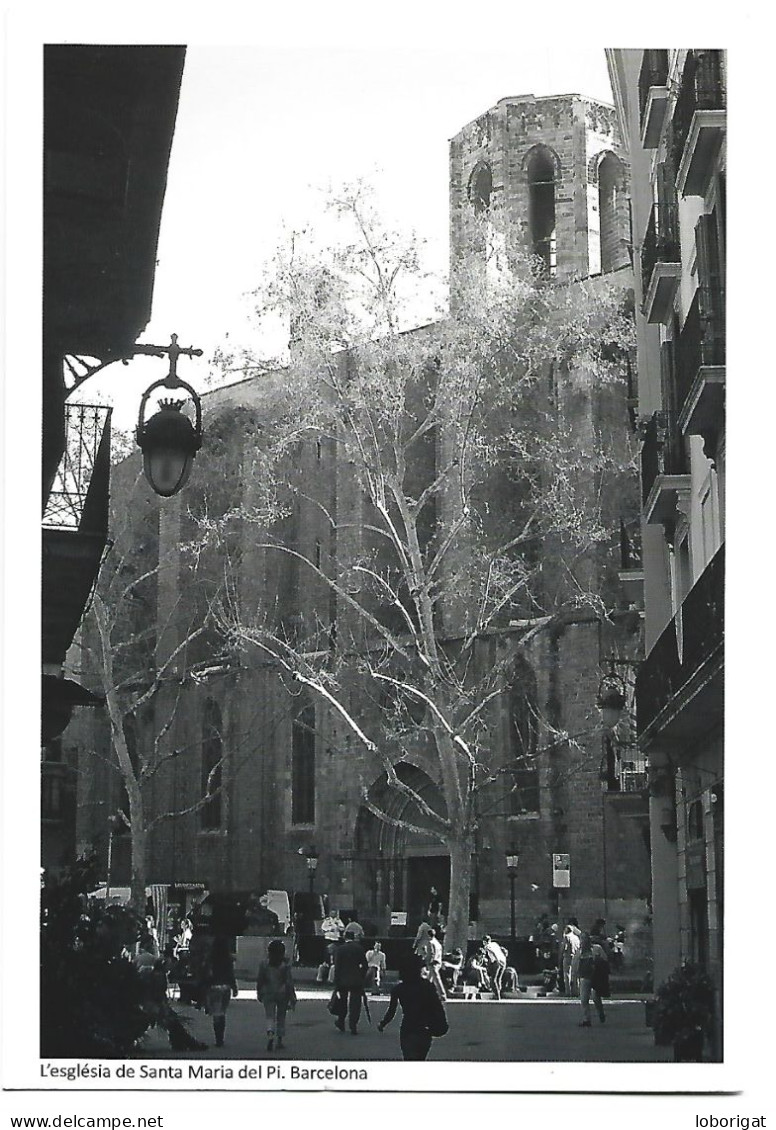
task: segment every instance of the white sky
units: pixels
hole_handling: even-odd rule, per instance
[[[140,339],[166,345],[172,332],[179,333],[179,343],[204,349],[202,360],[179,362],[179,374],[200,390],[213,369],[208,360],[225,337],[246,343],[252,340],[245,294],[256,285],[258,264],[273,251],[285,225],[298,225],[315,216],[325,187],[363,176],[377,185],[382,211],[401,228],[414,228],[427,242],[432,267],[445,271],[448,243],[448,139],[503,97],[521,94],[581,93],[612,102],[603,49],[513,49],[494,52],[398,47],[299,48],[203,45],[188,47],[161,226],[151,323]],[[114,426],[133,427],[142,389],[166,371],[163,362],[140,360],[127,367],[114,366],[81,388],[78,399],[115,403]]]

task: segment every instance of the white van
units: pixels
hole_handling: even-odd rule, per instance
[[[291,912],[288,892],[284,890],[269,890],[259,898],[260,905],[277,915],[281,934],[286,934],[291,924]]]

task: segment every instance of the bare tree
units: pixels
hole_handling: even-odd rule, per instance
[[[488,216],[489,233],[455,263],[449,314],[430,326],[409,330],[414,298],[425,280],[418,243],[387,230],[362,184],[333,197],[331,209],[351,234],[324,250],[295,235],[277,252],[256,294],[259,319],[288,319],[291,353],[282,363],[250,354],[219,356],[224,371],[253,375],[252,410],[258,422],[242,455],[242,494],[222,520],[200,524],[200,545],[218,545],[234,522],[254,524],[253,549],[283,559],[317,595],[289,619],[275,594],[228,585],[218,615],[221,630],[235,648],[255,648],[319,698],[362,752],[363,803],[378,819],[437,837],[450,856],[449,944],[462,944],[466,937],[478,793],[496,780],[494,710],[518,655],[527,653],[538,634],[584,611],[606,618],[608,606],[600,584],[602,556],[612,544],[611,501],[632,477],[631,453],[604,442],[596,424],[596,403],[621,398],[625,361],[633,331],[622,288],[598,279],[555,285],[523,251],[509,216]],[[440,791],[441,804],[430,803],[400,769],[412,744],[421,745]],[[297,507],[320,514],[331,538],[313,549],[289,533],[287,518]],[[336,492],[304,470],[303,447],[324,444],[335,454]],[[367,790],[376,765],[409,806],[397,818]],[[497,653],[487,643],[496,634],[508,644]],[[554,738],[549,720],[536,718],[548,741]],[[372,700],[372,714],[354,706]]]
[[[131,851],[131,900],[137,909],[144,908],[149,838],[157,824],[203,809],[221,794],[224,782],[224,754],[210,764],[199,796],[188,805],[159,803],[164,794],[163,778],[174,757],[198,758],[201,742],[183,746],[176,734],[176,721],[184,710],[190,687],[223,668],[211,609],[221,596],[218,579],[201,562],[190,564],[185,603],[179,595],[165,601],[164,592],[175,592],[181,558],[159,556],[159,512],[134,458],[114,468],[114,504],[111,522],[111,539],[78,640],[83,668],[97,681],[104,696],[110,735],[106,748],[98,742],[91,745],[91,757],[102,758],[121,780],[123,797],[117,815],[129,832]]]

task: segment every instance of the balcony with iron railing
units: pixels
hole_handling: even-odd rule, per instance
[[[660,411],[654,413],[647,423],[644,431],[641,455],[642,498],[644,518],[649,523],[671,520],[675,517],[678,496],[689,487],[689,472],[684,445],[676,427],[669,413]]]
[[[64,453],[49,496],[43,519],[42,574],[42,625],[43,663],[61,665],[79,623],[98,571],[107,540],[110,468],[111,410],[104,407],[72,404],[65,408],[66,431]]]
[[[681,274],[681,260],[678,209],[674,202],[659,202],[653,204],[642,244],[640,256],[642,277],[643,311],[648,322],[663,322],[671,308]]]
[[[681,195],[695,195],[704,193],[712,167],[724,138],[726,127],[726,98],[723,73],[723,52],[718,50],[694,50],[688,52],[672,119],[672,154],[674,167],[677,171],[677,189]]]
[[[725,387],[725,347],[724,291],[701,285],[696,291],[677,342],[675,379],[676,383],[679,427],[682,433],[707,435],[719,431],[723,423]]]
[[[725,548],[723,543],[685,598],[680,610],[663,631],[639,668],[636,679],[636,704],[639,739],[643,749],[658,730],[664,736],[688,738],[707,730],[721,717],[723,708],[724,622],[724,594]]]
[[[75,403],[65,405],[65,443],[63,453],[47,502],[42,523],[47,528],[78,530],[82,525],[86,514],[88,522],[87,501],[93,482],[99,487],[101,452],[107,442],[108,450],[102,457],[107,458],[109,453],[111,409],[104,406]]]
[[[654,149],[658,144],[665,114],[668,96],[668,84],[669,58],[667,50],[648,49],[644,51],[638,83],[639,107],[639,116],[642,144],[643,148]]]

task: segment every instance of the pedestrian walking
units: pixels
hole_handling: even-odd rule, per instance
[[[232,996],[237,997],[238,991],[234,971],[234,963],[228,938],[223,933],[217,933],[213,938],[211,948],[203,970],[203,986],[206,1013],[211,1016],[216,1046],[220,1048],[224,1044],[227,1010]]]
[[[441,978],[441,972],[443,960],[443,948],[434,929],[430,928],[429,933],[427,957],[426,961],[427,975],[429,980],[436,990],[441,1000],[446,1002],[447,994]]]
[[[580,934],[570,922],[564,929],[561,950],[562,973],[564,993],[568,996],[576,995],[578,988],[576,981],[572,974],[572,969],[574,957],[580,946]]]
[[[607,933],[605,918],[599,918],[593,924],[590,931],[591,943],[600,945],[604,952],[608,963],[611,961],[611,941]]]
[[[428,935],[431,926],[428,921],[424,921],[419,924],[413,946],[413,952],[425,959],[427,951]]]
[[[602,947],[597,943],[592,943],[589,933],[582,933],[580,941],[580,945],[575,955],[571,970],[572,976],[578,978],[579,994],[583,1018],[579,1026],[591,1027],[591,1014],[590,1001],[592,996],[601,1024],[605,1022],[605,1014],[603,1006],[602,995],[608,995],[608,961]]]
[[[268,943],[266,958],[260,962],[257,973],[256,990],[258,1002],[264,1006],[266,1018],[267,1040],[267,1050],[272,1051],[276,1044],[278,1050],[282,1050],[284,1046],[286,1015],[289,1009],[293,1011],[296,1005],[296,995],[291,966],[287,958],[284,943],[277,938]]]
[[[400,980],[392,991],[387,1011],[377,1027],[380,1033],[394,1019],[399,1003],[402,1008],[402,1020],[400,1028],[400,1046],[404,1061],[420,1061],[426,1059],[434,1036],[442,1036],[448,1031],[448,1025],[444,1005],[431,983],[422,977],[423,961],[414,954],[400,968]]]
[[[379,941],[374,941],[373,948],[366,952],[367,968],[367,982],[376,990],[380,989],[386,970],[386,958]]]
[[[363,947],[356,938],[350,926],[345,928],[345,940],[336,950],[334,956],[335,1014],[335,1025],[339,1031],[344,1032],[346,1017],[348,1021],[350,1033],[355,1036],[360,1017],[367,969],[367,961]]]

